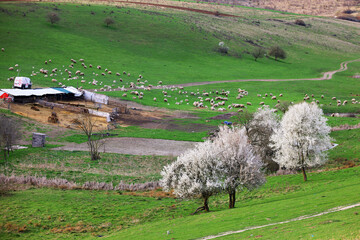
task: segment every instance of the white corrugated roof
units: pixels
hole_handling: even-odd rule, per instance
[[[63,92],[50,88],[45,88],[43,89],[0,89],[3,91],[13,96],[41,96],[51,94],[63,94]]]
[[[82,92],[81,92],[77,89],[75,87],[69,86],[71,87],[65,87],[65,91],[66,90],[72,93],[77,97],[80,97],[82,94]]]

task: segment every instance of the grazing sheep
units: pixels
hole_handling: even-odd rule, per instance
[[[279,94],[279,97],[283,97],[283,94]]]
[[[344,100],[343,105],[345,105],[349,102],[347,100]]]
[[[132,75],[129,73],[126,75],[129,77]]]
[[[246,102],[248,103],[246,104],[251,106],[252,105],[251,102]]]
[[[15,69],[13,67],[9,67],[10,72],[11,71]]]
[[[84,59],[79,59],[79,62],[84,62]]]
[[[336,100],[336,97],[332,97],[332,100]]]
[[[265,103],[264,102],[260,102],[260,105],[264,105]]]
[[[276,96],[272,96],[271,98],[272,100],[276,100]]]
[[[112,74],[112,72],[110,71],[108,71],[108,74]]]
[[[168,99],[166,98],[164,98],[164,102],[168,102]]]
[[[118,80],[121,82],[123,82],[123,79],[121,78]]]
[[[153,101],[157,101],[157,98],[155,97],[154,96]]]
[[[161,81],[159,81],[158,84],[161,85],[164,83]]]
[[[137,97],[140,99],[143,99],[143,96],[141,95]]]
[[[321,95],[322,100],[324,97],[324,95]]]
[[[337,106],[341,106],[341,103],[337,103]]]
[[[121,96],[123,97],[127,97],[127,94],[125,93]]]
[[[134,99],[136,99],[135,95],[133,98]]]
[[[97,69],[99,69],[100,71],[101,67],[100,64],[99,66],[98,64]]]
[[[105,76],[105,73],[101,73],[101,75]]]
[[[267,95],[269,94],[265,93],[265,97],[269,96]]]
[[[319,104],[319,100],[316,100],[316,103]]]
[[[20,65],[16,64],[13,66],[17,67]]]
[[[45,61],[44,63],[47,64],[49,62]]]
[[[3,48],[1,48],[1,51],[4,52],[6,50]]]
[[[273,96],[272,92],[271,94],[270,92],[270,96]]]
[[[52,82],[57,82],[57,80],[56,79],[52,79]]]
[[[218,108],[218,111],[226,111],[226,108]]]
[[[314,97],[314,94],[310,95],[313,97]]]
[[[83,76],[84,76],[84,73],[82,72],[78,75]]]
[[[140,73],[139,78],[143,78],[143,77]]]
[[[257,94],[257,97],[261,97],[261,94]]]
[[[236,112],[243,112],[243,109],[240,109]]]
[[[81,83],[85,83],[85,80],[81,80]]]

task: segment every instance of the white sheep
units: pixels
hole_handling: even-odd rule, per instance
[[[9,67],[10,72],[11,71],[15,69],[13,67]]]
[[[246,102],[248,103],[246,104],[251,106],[252,105],[251,102]]]
[[[157,98],[155,97],[154,96],[153,101],[157,101]]]
[[[5,48],[1,48],[1,51],[4,52],[5,50]]]

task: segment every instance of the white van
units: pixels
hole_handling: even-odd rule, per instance
[[[14,81],[14,88],[27,89],[31,89],[32,84],[30,78],[24,77],[16,77]]]

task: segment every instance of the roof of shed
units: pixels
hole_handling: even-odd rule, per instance
[[[63,94],[64,92],[51,88],[46,88],[42,89],[1,89],[2,91],[7,93],[10,95],[18,97],[21,96],[39,96],[50,95]]]

